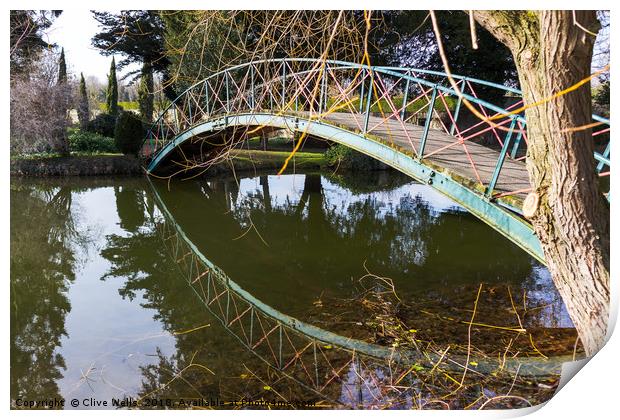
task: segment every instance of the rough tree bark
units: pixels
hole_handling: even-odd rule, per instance
[[[525,111],[527,121],[528,149],[526,163],[531,183],[539,199],[531,222],[542,245],[549,270],[571,316],[587,355],[595,354],[604,345],[609,315],[610,212],[608,203],[599,190],[593,155],[592,130],[562,131],[591,123],[591,90],[588,82],[577,90]],[[474,15],[476,20],[509,48],[514,56],[526,105],[535,103],[567,88],[589,76],[594,37],[575,24],[572,11],[477,11]],[[594,11],[577,11],[575,16],[580,25],[595,33],[599,30],[599,24]]]

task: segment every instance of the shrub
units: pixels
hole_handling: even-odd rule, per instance
[[[99,134],[106,137],[114,137],[114,133],[116,121],[116,117],[112,115],[105,113],[99,113],[93,120],[89,121],[86,127],[86,131]]]
[[[113,153],[118,152],[114,138],[103,136],[99,134],[77,129],[70,129],[68,137],[69,140],[70,150],[75,152],[96,153]]]
[[[133,112],[121,112],[117,119],[114,133],[114,137],[117,148],[123,153],[137,155],[145,135],[145,130],[142,122]]]
[[[386,165],[375,159],[340,144],[335,144],[328,149],[325,153],[325,158],[328,165],[342,169],[351,170],[376,170],[385,169]]]
[[[25,74],[11,75],[10,86],[10,149],[12,154],[24,154],[54,152],[62,154],[68,152],[68,146],[65,135],[68,124],[67,114],[68,104],[72,101],[73,86],[69,83],[57,84],[58,70],[58,57],[52,53],[46,53],[41,56]]]

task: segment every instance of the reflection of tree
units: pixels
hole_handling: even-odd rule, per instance
[[[162,222],[161,217],[155,215],[151,194],[137,188],[125,195],[122,201],[117,199],[126,209],[118,209],[120,219],[123,211],[125,216],[131,214],[131,221],[142,221],[135,224],[126,219],[124,225],[127,234],[112,234],[107,236],[107,242],[100,254],[111,263],[111,267],[101,280],[117,277],[125,280],[119,291],[120,296],[131,300],[139,296],[145,301],[141,306],[156,310],[155,319],[161,322],[164,328],[171,333],[206,324],[208,318],[205,308],[181,275],[160,238]],[[212,382],[213,377],[202,368],[189,369],[183,373],[183,380],[178,380],[164,390],[157,390],[176,376],[178,372],[193,361],[207,366],[228,366],[231,370],[239,360],[230,357],[230,347],[237,345],[221,334],[212,335],[210,328],[176,336],[176,352],[169,357],[158,350],[156,362],[141,367],[143,378],[141,395],[151,394],[150,397],[172,398],[220,395],[219,389]],[[215,190],[204,184],[204,194],[219,194],[227,199],[219,202],[223,207],[229,206],[234,196],[234,184],[216,185]],[[143,209],[139,215],[134,209]]]
[[[364,263],[374,273],[393,278],[398,289],[414,294],[479,283],[520,284],[531,274],[533,261],[528,255],[464,211],[437,209],[423,197],[406,189],[394,191],[403,185],[392,186],[385,178],[375,177],[369,181],[380,193],[353,193],[318,174],[305,174],[303,178],[303,186],[297,194],[281,185],[290,185],[291,179],[265,178],[244,179],[239,188],[233,179],[214,179],[185,183],[157,189],[162,198],[193,243],[232,278],[239,282],[258,298],[290,315],[303,317],[314,300],[325,290],[336,296],[350,296],[354,280],[365,274]]]
[[[66,334],[64,323],[65,318],[71,307],[65,294],[75,277],[76,258],[72,246],[87,240],[76,228],[72,212],[72,191],[67,187],[54,188],[43,186],[34,186],[24,183],[13,186],[11,190],[11,235],[11,310],[10,314],[11,330],[11,398],[35,399],[59,397],[59,390],[55,381],[62,377],[61,370],[66,369],[63,357],[54,351],[60,345],[61,337]]]
[[[347,198],[348,190],[341,188],[336,190],[320,175],[306,174],[300,196],[282,200],[280,189],[265,177],[256,179],[256,188],[239,188],[233,179],[188,182],[158,189],[159,195],[192,242],[216,264],[260,299],[293,316],[305,310],[298,299],[281,299],[316,283],[321,288],[351,288],[351,278],[363,274],[363,261],[368,260],[373,271],[401,280],[401,285],[413,281],[423,283],[432,289],[457,283],[522,281],[532,271],[532,259],[468,214],[460,211],[438,211],[419,195],[402,195],[391,208],[376,194],[359,194]],[[228,375],[238,371],[243,352],[231,357],[229,353],[239,346],[209,329],[177,337],[177,352],[169,357],[159,353],[157,362],[143,368],[143,392],[162,397],[202,396],[221,393],[215,389],[210,376],[200,369],[184,371],[182,380],[177,379],[165,391],[160,389],[192,361],[223,370]],[[170,332],[205,324],[204,307],[193,299],[187,299],[187,282],[160,279],[156,272],[142,265],[155,266],[157,262],[138,262],[133,254],[143,254],[153,244],[148,240],[120,246],[112,241],[107,251],[117,267],[124,259],[138,265],[142,275],[127,281],[121,292],[130,297],[142,289],[149,306],[156,309]],[[268,245],[259,240],[248,226],[255,226]]]
[[[159,310],[155,318],[164,322],[164,326],[168,327],[166,314],[171,310],[171,306],[179,305],[181,301],[175,298],[179,295],[177,282],[169,277],[176,272],[167,258],[167,252],[163,247],[157,232],[157,225],[162,222],[154,215],[152,199],[141,186],[131,186],[127,187],[116,187],[115,192],[118,216],[121,221],[121,227],[125,230],[125,234],[110,234],[106,236],[106,244],[100,254],[110,262],[110,268],[101,280],[106,280],[112,277],[122,278],[126,281],[119,290],[119,295],[132,301],[140,290],[146,302],[143,306],[147,308],[153,308]],[[171,286],[175,290],[168,290]]]
[[[139,190],[122,186],[118,186],[114,188],[116,200],[116,206],[121,228],[130,232],[135,231],[138,227],[144,223],[144,202],[142,198],[143,192]]]
[[[364,172],[362,177],[359,172],[328,173],[323,175],[324,178],[355,194],[374,193],[381,191],[390,191],[407,184],[411,183],[412,179],[408,176],[395,170],[382,170],[380,171],[374,171]]]
[[[157,231],[160,227],[161,221],[150,218],[142,225],[137,227],[129,236],[111,235],[107,236],[107,244],[100,254],[111,262],[111,268],[101,280],[113,277],[119,277],[125,280],[119,291],[120,296],[132,300],[140,295],[144,302],[141,306],[156,310],[154,318],[162,323],[163,328],[172,333],[204,324],[206,316],[204,307],[191,291],[162,242]],[[181,336],[176,339],[177,353],[167,356],[157,349],[157,362],[140,367],[143,375],[142,396],[155,391],[173,378],[180,368],[184,367],[194,355],[204,363],[211,364],[206,355],[213,349],[208,346],[204,336],[200,332]],[[175,384],[159,394],[155,393],[150,397],[158,396],[162,398],[187,397],[188,387],[179,388],[179,384]],[[197,386],[209,376],[192,371],[185,374],[184,378],[193,382]]]

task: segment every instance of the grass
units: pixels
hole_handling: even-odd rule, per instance
[[[231,156],[237,169],[270,168],[279,169],[284,163],[290,154],[290,152],[284,151],[273,151],[251,150],[239,149],[232,152]],[[327,161],[322,153],[303,152],[297,152],[291,160],[291,164],[298,168],[315,168],[322,167],[327,165]]]
[[[119,101],[118,104],[122,109],[127,110],[137,110],[139,109],[139,105],[137,101]],[[100,111],[104,112],[108,109],[105,103],[99,103],[98,106]]]
[[[373,105],[371,107],[371,112],[390,114],[393,112],[392,107],[387,99],[383,98],[376,104],[376,98],[373,98]],[[421,98],[408,104],[406,109],[408,113],[414,113],[425,107],[429,101],[425,98]],[[350,108],[358,112],[360,106],[359,97],[352,99],[350,107],[346,106],[340,109],[344,112],[350,111]],[[390,98],[394,107],[398,110],[403,106],[403,95]],[[445,97],[444,99],[448,107],[451,111],[455,109],[456,103],[456,99],[452,97]],[[435,101],[434,109],[441,112],[446,109],[441,98],[437,98]],[[328,110],[337,102],[333,97],[327,100],[327,106]],[[343,103],[339,102],[336,107],[342,107]],[[413,98],[410,97],[408,100],[409,103]],[[365,108],[365,102],[364,104],[363,109]]]
[[[10,156],[11,161],[26,160],[33,160],[61,158],[65,158],[68,156],[63,156],[58,153],[34,153],[32,154],[16,154]],[[99,156],[103,157],[118,156],[122,156],[122,153],[98,152],[93,152],[71,151],[69,157],[95,157]]]

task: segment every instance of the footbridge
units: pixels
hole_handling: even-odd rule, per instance
[[[244,140],[276,130],[290,130],[296,137],[295,151],[308,137],[342,144],[378,160],[434,188],[458,203],[539,260],[544,262],[543,252],[530,224],[522,215],[522,202],[531,188],[524,160],[527,153],[527,122],[521,111],[524,99],[518,89],[461,75],[448,75],[440,72],[398,67],[376,67],[339,61],[291,58],[250,62],[223,70],[189,87],[162,112],[150,129],[140,151],[147,173],[170,176],[199,170],[225,157],[232,148],[240,146]],[[594,166],[600,178],[610,175],[610,120],[593,114]],[[476,109],[475,114],[464,105],[464,98]]]

